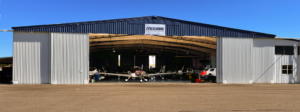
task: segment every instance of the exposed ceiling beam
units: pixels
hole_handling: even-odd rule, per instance
[[[126,40],[128,41],[124,41],[110,42],[94,43],[90,43],[90,45],[91,47],[98,46],[100,47],[106,45],[121,45],[125,46],[126,45],[131,45],[135,44],[140,45],[150,45],[154,46],[157,45],[169,47],[185,48],[192,49],[198,51],[209,53],[211,53],[211,52],[216,50],[214,49],[210,49],[197,46],[187,45],[175,44],[164,42],[155,41],[145,40],[138,40],[130,41]]]
[[[115,37],[124,36],[128,36],[128,34],[111,34],[97,33],[91,33],[89,34],[90,38],[104,38]]]
[[[211,43],[216,43],[217,39],[216,37],[201,36],[164,36],[168,38],[178,39],[182,39],[191,41],[195,41],[200,42],[198,41],[202,42]]]
[[[213,43],[214,42],[208,43],[204,43],[193,41],[189,41],[182,39],[178,39],[163,37],[159,36],[145,35],[132,35],[128,36],[115,37],[105,38],[97,38],[95,39],[91,38],[90,41],[91,42],[106,42],[117,41],[132,40],[130,41],[135,40],[151,40],[158,41],[169,42],[177,44],[181,43],[184,44],[189,44],[194,45],[201,46],[209,48],[216,49],[216,45],[214,44],[217,42]],[[89,36],[91,37],[93,36]]]
[[[190,56],[202,56],[205,54],[196,54],[190,53],[188,54],[185,52],[170,50],[159,51],[161,50],[159,49],[155,49],[148,48],[147,47],[147,51],[144,51],[140,53],[145,53],[151,55],[169,55],[176,56],[176,54],[178,55],[185,56],[183,55]],[[119,53],[123,54],[127,54],[126,52],[130,51],[128,50],[133,51],[137,50],[136,49],[132,48],[124,48],[122,49],[114,49],[116,50],[115,54],[119,54]],[[102,52],[108,52],[106,51],[112,52],[112,49],[110,48],[106,48],[104,49],[100,49],[91,51],[91,53]],[[148,51],[148,49],[150,49],[150,51]],[[157,52],[158,51],[160,52]]]
[[[181,39],[195,41],[201,41],[209,43],[215,43],[217,39],[216,37],[202,36],[158,36],[160,37],[164,37],[176,39]],[[91,33],[89,34],[91,38],[104,38],[115,37],[126,36],[130,36],[127,34],[112,34],[96,33]],[[141,35],[139,36],[143,36],[145,35]]]

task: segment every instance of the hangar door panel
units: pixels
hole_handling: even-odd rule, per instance
[[[13,78],[14,84],[39,84],[50,83],[50,38],[49,33],[41,33],[33,32],[35,33],[27,32],[14,32],[13,35]]]
[[[73,33],[51,33],[51,83],[54,84],[82,84],[87,83],[88,77],[88,72],[89,64],[88,66],[89,54],[89,34]]]
[[[253,39],[251,38],[239,38],[221,37],[223,38],[218,38],[217,43],[217,82],[220,83],[251,83],[253,82],[252,77],[252,55]]]

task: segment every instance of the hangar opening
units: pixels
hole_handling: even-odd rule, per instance
[[[148,74],[161,73],[175,73],[162,76],[158,74],[155,76],[155,80],[151,80],[148,76],[146,80],[159,82],[163,81],[168,82],[177,81],[190,82],[191,78],[191,74],[197,72],[199,75],[208,65],[212,68],[216,68],[216,37],[200,36],[173,36],[151,35],[139,35],[117,34],[105,34],[89,33],[90,51],[90,61],[89,65],[92,70],[96,69],[100,75],[100,77],[97,77],[97,82],[108,82],[125,81],[122,79],[127,79],[127,77],[121,78],[117,75],[110,74],[110,73],[121,74],[127,74],[129,70],[130,72],[134,72],[135,69],[139,69],[144,71]],[[178,75],[178,70],[184,71],[184,75]],[[211,74],[215,75],[213,71]],[[129,81],[133,80],[131,78]],[[102,73],[104,72],[109,74]]]

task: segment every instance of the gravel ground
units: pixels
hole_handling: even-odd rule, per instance
[[[285,111],[289,112],[293,111],[298,112],[300,111],[300,84],[264,84],[242,85],[203,84],[196,85],[194,84],[115,84],[90,84],[88,85],[0,85],[0,112],[45,112],[49,111],[54,112],[96,112],[101,111],[105,112],[112,111],[139,112],[143,112],[147,111],[152,112],[156,111],[167,112],[205,112],[216,111],[220,112],[233,111],[249,112],[254,111],[263,112],[261,111],[276,112]]]

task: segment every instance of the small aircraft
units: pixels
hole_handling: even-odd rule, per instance
[[[115,73],[107,73],[105,69],[104,68],[103,66],[102,68],[104,72],[98,72],[101,76],[101,74],[103,75],[107,75],[116,76],[129,77],[126,79],[125,80],[126,83],[130,78],[134,79],[136,78],[140,78],[140,82],[142,83],[144,79],[145,82],[149,81],[144,77],[148,77],[152,79],[156,76],[160,76],[163,80],[164,79],[163,75],[182,75],[183,73],[184,66],[183,65],[182,70],[178,70],[178,72],[173,72],[165,73],[165,67],[167,66],[163,66],[160,70],[160,72],[156,73],[147,74],[146,72],[140,69],[135,70],[134,73],[132,73],[129,71],[128,70],[127,74]],[[140,68],[136,66],[136,67],[133,68]]]

